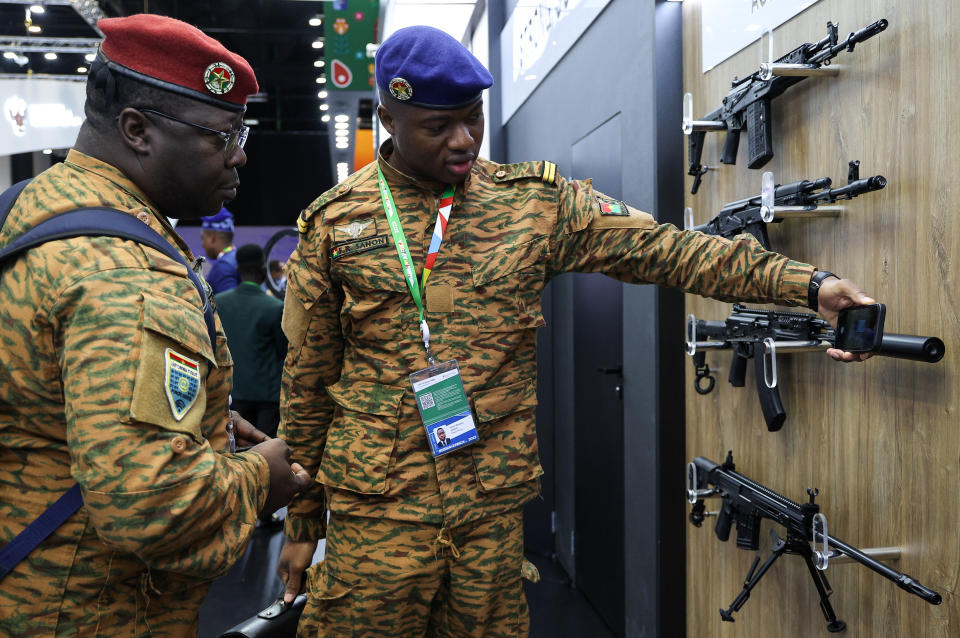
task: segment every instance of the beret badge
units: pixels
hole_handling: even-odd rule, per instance
[[[401,77],[396,77],[389,81],[389,89],[392,96],[399,100],[404,101],[409,100],[413,95],[413,88],[407,80]]]
[[[234,86],[236,79],[234,72],[225,62],[214,62],[208,66],[204,72],[204,85],[210,92],[219,95],[223,95],[229,92]]]

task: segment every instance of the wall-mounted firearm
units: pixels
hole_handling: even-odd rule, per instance
[[[831,188],[832,180],[828,177],[811,181],[806,180],[775,186],[773,174],[769,172],[763,173],[760,195],[727,203],[716,216],[704,224],[693,226],[692,209],[687,208],[685,212],[685,227],[711,235],[718,235],[729,239],[744,232],[754,236],[767,250],[771,249],[767,228],[767,223],[781,223],[784,219],[799,218],[834,217],[840,214],[842,207],[825,205],[854,198],[862,194],[883,189],[888,181],[881,175],[861,179],[859,175],[859,161],[850,161],[847,186]]]
[[[720,466],[702,456],[688,464],[687,499],[693,506],[688,520],[699,528],[707,515],[717,515],[715,534],[720,541],[728,541],[732,524],[736,523],[738,548],[758,551],[761,520],[767,519],[786,528],[785,539],[770,530],[773,545],[770,556],[760,566],[760,556],[756,557],[749,570],[741,592],[727,609],[720,609],[721,620],[733,622],[733,612],[739,611],[749,598],[750,592],[778,558],[784,554],[799,554],[804,560],[819,595],[821,610],[828,622],[827,627],[831,633],[845,630],[845,623],[838,619],[829,600],[832,590],[824,573],[831,559],[844,555],[865,566],[897,584],[901,588],[933,604],[941,604],[941,595],[906,575],[876,561],[867,554],[871,550],[861,551],[829,535],[826,517],[814,502],[817,490],[808,488],[809,502],[801,505],[736,472],[731,451]],[[706,512],[703,498],[715,495],[723,498],[719,512]]]
[[[695,194],[707,169],[700,163],[706,130],[727,131],[720,162],[735,165],[741,132],[746,128],[749,143],[748,154],[748,168],[761,168],[773,157],[771,100],[780,95],[789,87],[814,74],[834,74],[836,69],[825,69],[841,51],[853,52],[854,46],[885,30],[888,25],[887,19],[880,19],[842,40],[838,39],[838,26],[831,22],[827,23],[827,36],[819,42],[803,44],[771,63],[761,64],[760,69],[743,79],[734,78],[731,90],[723,99],[722,106],[709,113],[700,120],[692,120],[692,94],[687,94],[684,99],[683,132],[689,136],[688,145],[689,175],[694,177],[691,193]]]
[[[777,353],[821,351],[834,346],[836,333],[829,323],[814,314],[752,309],[735,303],[733,313],[724,321],[699,320],[692,314],[688,316],[686,328],[686,352],[693,357],[696,371],[695,388],[699,394],[708,394],[715,387],[715,380],[705,358],[707,349],[732,349],[734,353],[728,379],[734,387],[743,387],[747,360],[754,357],[755,378],[760,405],[769,431],[778,431],[787,417],[779,393],[776,363]],[[938,337],[930,337],[884,333],[877,355],[934,363],[944,357],[945,345]]]

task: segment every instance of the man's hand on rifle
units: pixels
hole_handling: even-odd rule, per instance
[[[821,284],[818,296],[819,315],[836,329],[839,312],[846,308],[857,305],[863,305],[877,303],[874,299],[869,296],[855,283],[848,279],[840,279],[836,277],[827,277]],[[873,355],[869,353],[852,353],[834,348],[830,348],[825,352],[835,360],[845,362],[864,361]]]

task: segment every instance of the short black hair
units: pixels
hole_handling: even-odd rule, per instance
[[[259,245],[253,244],[246,244],[239,247],[236,252],[237,266],[241,280],[250,281],[262,282],[265,276],[266,263],[264,251]]]
[[[117,116],[127,107],[147,107],[173,114],[180,112],[195,101],[187,97],[149,85],[136,79],[113,72],[102,61],[98,60],[93,63],[87,80],[86,91],[85,114],[87,119],[96,130],[109,130]]]

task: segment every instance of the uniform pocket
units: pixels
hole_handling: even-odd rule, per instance
[[[536,379],[528,379],[516,383],[473,393],[472,397],[479,435],[479,441],[472,446],[472,451],[477,477],[483,491],[490,491],[524,483],[543,474],[540,464],[535,427],[534,411],[536,406]]]
[[[369,382],[341,380],[327,388],[327,392],[336,403],[337,407],[328,434],[318,478],[322,484],[364,494],[383,494],[387,487],[387,475],[394,462],[400,405],[406,389]]]
[[[485,332],[508,332],[545,325],[540,305],[540,298],[545,282],[545,261],[548,249],[547,237],[539,237],[508,249],[482,255],[474,255],[471,268],[474,288],[471,311],[476,320],[478,329]]]
[[[139,362],[129,415],[135,420],[156,425],[165,429],[189,434],[198,442],[202,440],[201,427],[207,400],[205,385],[208,369],[217,363],[202,314],[195,307],[176,298],[158,291],[141,292],[143,302]]]

